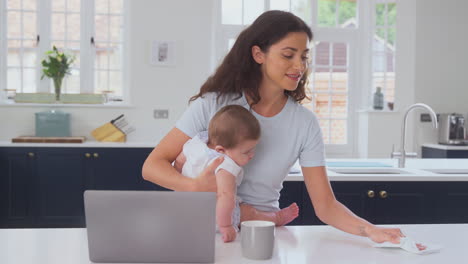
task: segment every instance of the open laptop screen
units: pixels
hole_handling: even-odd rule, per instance
[[[135,262],[146,263],[150,262],[183,263],[193,262],[204,263],[214,262],[215,236],[215,211],[216,197],[215,193],[197,192],[138,191],[109,191],[87,190],[84,195],[86,220],[90,260],[94,262]]]

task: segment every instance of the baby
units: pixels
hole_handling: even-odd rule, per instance
[[[222,108],[214,115],[209,124],[208,132],[202,132],[185,143],[182,153],[176,159],[174,167],[186,177],[196,177],[215,159],[222,155],[224,156],[224,162],[215,169],[217,189],[216,222],[224,242],[234,241],[240,222],[240,206],[244,206],[236,195],[237,186],[241,183],[243,176],[242,166],[246,165],[254,156],[256,146],[260,137],[260,125],[257,119],[244,107],[237,105],[229,105]],[[298,216],[298,205],[294,203],[288,207],[276,212],[265,212],[259,211],[250,206],[243,216],[244,220],[266,220],[274,222],[278,226],[287,224]]]

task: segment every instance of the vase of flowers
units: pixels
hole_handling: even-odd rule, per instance
[[[46,58],[42,60],[43,71],[43,75],[41,76],[41,80],[46,76],[52,79],[53,81],[56,101],[60,101],[62,83],[65,76],[70,74],[70,68],[75,59],[75,57],[71,55],[61,52],[53,45],[53,50],[47,51],[46,54]]]

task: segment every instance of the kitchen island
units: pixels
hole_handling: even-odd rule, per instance
[[[424,255],[419,255],[407,252],[401,249],[385,249],[373,247],[373,242],[366,238],[348,234],[328,226],[291,226],[276,228],[276,239],[273,259],[265,261],[254,261],[242,257],[240,243],[240,235],[233,243],[222,243],[218,233],[216,238],[215,263],[235,264],[264,263],[291,263],[295,264],[318,263],[324,264],[333,263],[359,264],[363,263],[416,264],[465,263],[468,258],[466,247],[468,240],[468,224],[451,224],[447,225],[398,225],[407,236],[419,242],[437,244],[443,247],[440,252]],[[0,230],[0,264],[28,264],[32,263],[41,264],[79,264],[90,263],[89,258],[86,229],[80,228],[76,229],[6,229]]]

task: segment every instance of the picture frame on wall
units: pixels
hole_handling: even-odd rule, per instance
[[[161,40],[153,40],[151,43],[151,51],[150,64],[154,66],[175,66],[175,41]]]

